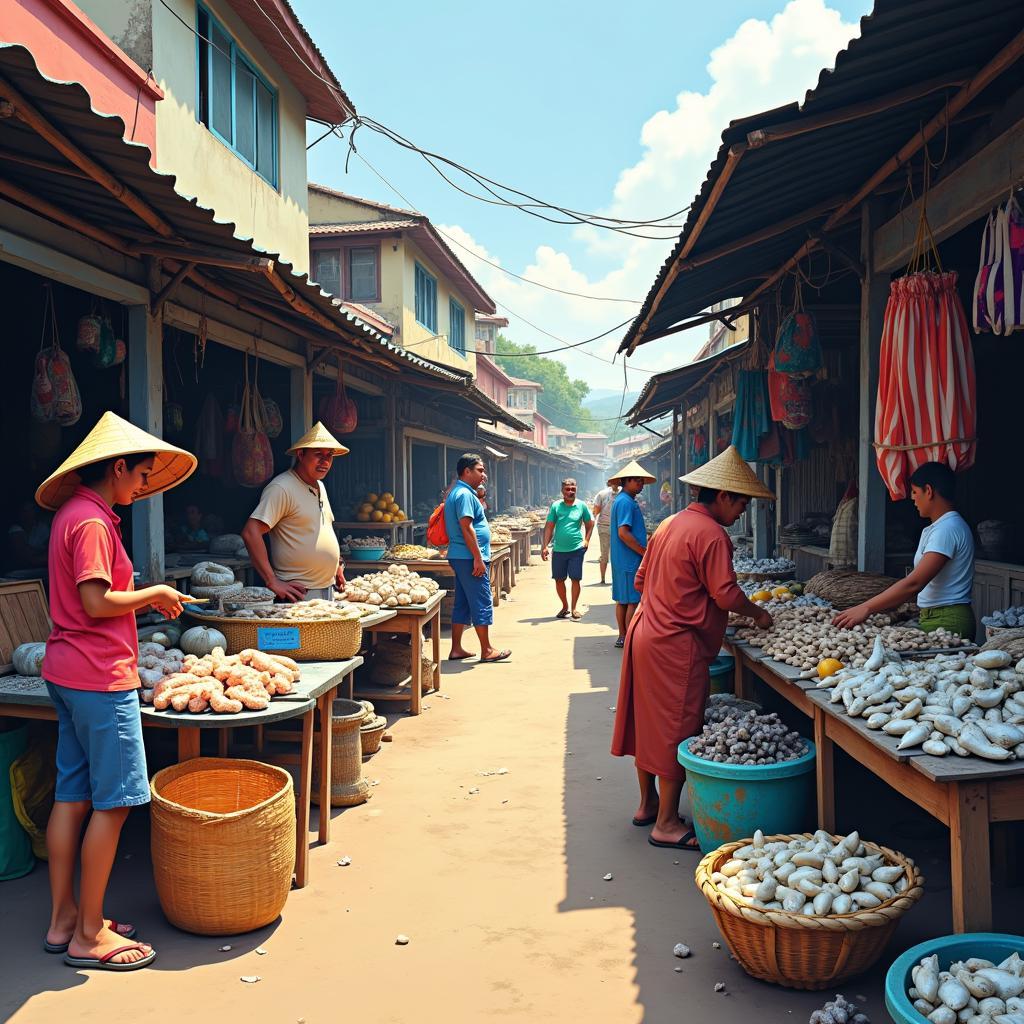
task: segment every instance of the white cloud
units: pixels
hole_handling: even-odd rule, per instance
[[[769,21],[750,19],[741,24],[730,38],[710,53],[707,69],[712,82],[706,92],[686,91],[677,95],[674,109],[656,111],[640,128],[641,159],[621,172],[604,215],[630,218],[659,217],[690,202],[699,190],[720,143],[722,128],[735,119],[801,99],[816,83],[820,68],[832,66],[835,56],[857,32],[857,24],[846,22],[822,0],[792,0]],[[673,242],[644,240],[584,227],[575,232],[576,249],[538,245],[530,266],[508,268],[550,286],[591,295],[644,299]],[[457,250],[492,298],[565,341],[577,341],[606,329],[636,312],[637,306],[598,302],[554,294],[513,279]],[[658,371],[687,362],[707,337],[700,329],[642,347],[635,355],[636,366]],[[564,354],[571,373],[598,387],[621,387],[623,371],[576,351]],[[509,332],[516,340],[547,348],[558,345],[511,314]],[[501,261],[458,225],[441,228],[479,255],[501,265]],[[588,352],[611,360],[624,332],[619,331],[587,347]],[[612,268],[592,278],[574,267],[573,250]],[[630,388],[638,387],[647,375],[631,374]]]

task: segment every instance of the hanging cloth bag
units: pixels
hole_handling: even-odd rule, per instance
[[[797,276],[794,293],[795,308],[780,324],[775,346],[775,367],[778,372],[801,377],[814,375],[822,368],[823,358],[821,345],[815,318],[803,309],[801,277]]]
[[[355,430],[358,422],[358,410],[354,401],[348,397],[345,390],[343,368],[340,355],[336,358],[337,366],[337,380],[335,393],[322,399],[319,406],[319,418],[333,435],[350,433]]]
[[[811,414],[811,394],[809,381],[776,371],[776,353],[773,353],[769,360],[767,375],[771,415],[772,420],[779,423],[788,430],[800,430],[810,422]]]
[[[767,375],[764,370],[745,369],[739,371],[736,391],[735,414],[731,442],[745,461],[751,462],[757,460],[760,437],[769,431],[772,425],[769,410]]]
[[[199,460],[199,473],[215,479],[222,478],[225,474],[225,441],[224,420],[218,402],[211,392],[204,400],[196,426],[194,451]]]
[[[258,357],[251,386],[248,373],[248,352],[245,357],[245,378],[238,430],[232,440],[232,463],[235,478],[242,487],[260,487],[270,479],[274,470],[272,448],[262,425],[262,404],[258,391]]]
[[[976,332],[989,331],[997,335],[1008,335],[1024,327],[1024,213],[1015,196],[1011,195],[1008,201],[990,214],[982,234],[979,270],[975,280],[972,305],[973,323]]]
[[[36,361],[36,373],[38,378],[44,366],[51,396],[48,404],[46,398],[46,389],[41,379],[33,387],[33,412],[39,407],[40,413],[49,405],[50,413],[46,420],[54,420],[64,427],[72,426],[77,423],[82,413],[81,396],[74,376],[69,358],[60,345],[57,321],[51,288],[48,284],[45,289],[43,325],[40,353]]]
[[[275,439],[283,432],[283,416],[277,401],[265,397],[262,401],[263,422],[265,431],[270,439]]]

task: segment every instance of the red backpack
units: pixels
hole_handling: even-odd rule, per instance
[[[429,518],[426,533],[427,542],[435,547],[441,548],[448,546],[449,540],[445,518],[445,500],[433,510]]]

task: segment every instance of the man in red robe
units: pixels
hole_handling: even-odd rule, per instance
[[[761,628],[771,628],[771,616],[746,598],[736,581],[732,564],[733,546],[725,530],[743,514],[753,496],[771,500],[775,496],[755,476],[733,447],[680,480],[699,488],[695,502],[662,523],[650,541],[634,583],[642,596],[626,637],[611,754],[634,756],[640,789],[640,804],[632,824],[642,827],[654,825],[647,841],[654,846],[698,850],[695,834],[679,818],[679,800],[686,773],[676,758],[679,743],[701,731],[710,685],[709,666],[720,651],[729,611],[751,618]]]

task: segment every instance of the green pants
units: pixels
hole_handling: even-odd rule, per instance
[[[976,632],[976,621],[972,606],[967,604],[921,609],[919,619],[921,628],[924,632],[929,633],[941,628],[958,635],[967,640],[974,640]]]

